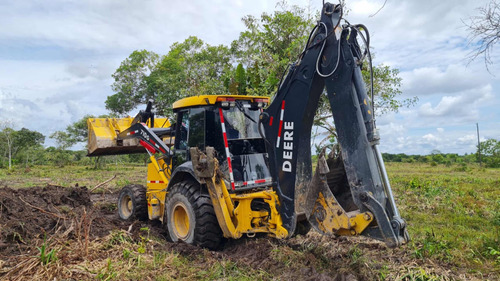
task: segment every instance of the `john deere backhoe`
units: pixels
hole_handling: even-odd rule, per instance
[[[366,52],[361,50],[357,40],[362,40],[368,49],[369,40],[366,28],[361,25],[342,24],[342,6],[325,3],[319,20],[297,62],[290,66],[271,103],[266,97],[235,95],[209,95],[188,97],[173,103],[173,109],[176,116],[172,123],[165,119],[155,119],[150,104],[133,119],[89,119],[89,156],[142,152],[149,153],[147,188],[139,185],[130,185],[123,188],[118,199],[118,212],[122,219],[141,219],[160,220],[166,228],[171,239],[214,249],[218,247],[223,237],[236,239],[244,235],[253,236],[257,233],[265,233],[278,238],[289,238],[295,233],[303,233],[311,227],[324,234],[347,235],[364,235],[384,241],[389,247],[396,247],[408,241],[405,221],[399,216],[378,145],[379,140],[374,121],[371,100],[367,95],[360,68]],[[311,129],[320,98],[325,89],[332,111],[340,152],[321,153],[313,176],[311,158]]]

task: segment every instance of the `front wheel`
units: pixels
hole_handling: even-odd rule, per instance
[[[147,208],[146,189],[143,185],[128,185],[123,187],[119,194],[118,203],[118,212],[121,219],[126,220],[130,220],[134,219],[145,220],[148,218]]]
[[[170,238],[174,242],[181,241],[214,250],[220,247],[222,239],[222,232],[219,226],[210,197],[206,191],[201,188],[199,184],[193,181],[184,181],[175,184],[169,192],[166,201],[166,222]]]

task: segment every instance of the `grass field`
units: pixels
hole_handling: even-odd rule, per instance
[[[444,261],[473,273],[498,272],[500,267],[500,169],[486,169],[477,167],[457,166],[432,166],[427,164],[389,163],[387,167],[393,188],[397,195],[398,204],[403,217],[407,220],[413,241],[408,245],[416,258]]]
[[[109,164],[101,169],[95,169],[91,166],[67,166],[63,167],[45,166],[37,166],[27,169],[23,168],[8,170],[4,169],[0,169],[0,186],[7,186],[13,188],[17,188],[49,185],[73,186],[77,184],[80,186],[86,186],[91,189],[101,183],[105,182],[110,179],[113,179],[105,186],[112,190],[118,189],[128,184],[145,184],[147,170],[145,166],[141,166],[129,164]]]
[[[30,255],[34,265],[32,275],[48,279],[68,277],[79,272],[82,279],[115,280],[170,280],[178,278],[192,280],[291,280],[347,280],[442,280],[499,280],[500,273],[500,169],[486,169],[475,166],[451,166],[410,163],[387,163],[387,169],[401,214],[406,219],[412,242],[398,249],[388,249],[380,243],[363,238],[342,238],[322,237],[315,233],[282,241],[270,238],[243,239],[228,242],[222,251],[212,252],[187,245],[166,242],[154,224],[139,224],[133,235],[123,229],[116,229],[106,236],[88,241],[86,259],[76,259],[72,253],[82,245],[76,241],[59,244],[53,241],[47,247],[55,250],[56,259],[47,261],[47,254]],[[81,166],[53,167],[34,167],[29,169],[0,170],[0,186],[19,188],[50,185],[73,186],[77,184],[92,189],[100,184],[94,193],[107,193],[115,191],[125,184],[145,182],[146,168],[141,166],[110,165],[99,170]],[[32,242],[40,248],[46,244],[41,238]],[[115,206],[112,202],[105,207],[113,210]],[[0,258],[0,279],[2,279],[2,262]]]

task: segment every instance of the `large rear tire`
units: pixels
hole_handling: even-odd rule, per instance
[[[146,188],[141,185],[128,185],[123,187],[119,194],[118,203],[118,212],[121,219],[126,220],[132,220],[136,219],[141,220],[145,220],[148,218],[148,214],[146,194]]]
[[[201,188],[199,184],[190,180],[176,183],[168,193],[165,206],[166,210],[166,222],[170,238],[174,242],[181,241],[213,250],[218,249],[222,241],[222,233],[217,220],[210,197],[206,190]]]

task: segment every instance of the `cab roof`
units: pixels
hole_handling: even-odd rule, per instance
[[[198,95],[200,96],[195,96],[184,98],[173,103],[173,110],[177,109],[196,106],[213,105],[221,100],[218,98],[231,98],[237,100],[243,100],[254,101],[254,99],[267,99],[269,102],[269,97],[260,96],[238,95]]]

